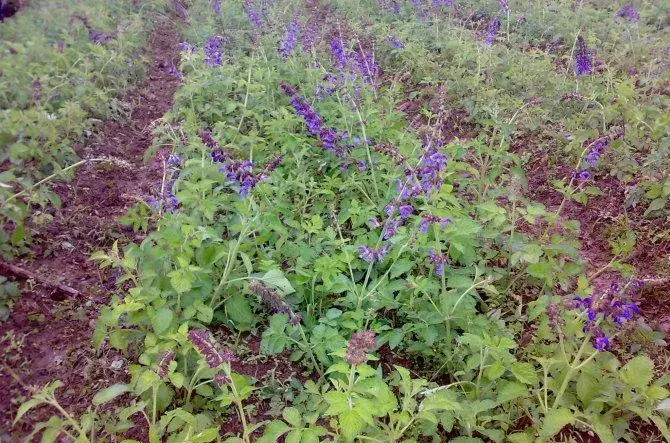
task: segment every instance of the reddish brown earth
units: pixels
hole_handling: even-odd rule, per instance
[[[595,291],[604,291],[621,278],[619,272],[606,266],[615,258],[609,242],[613,228],[622,226],[635,232],[637,237],[634,250],[630,256],[622,258],[621,262],[632,265],[635,270],[635,276],[643,282],[642,288],[632,296],[639,305],[643,317],[654,329],[666,333],[670,332],[670,246],[670,223],[662,219],[649,220],[644,218],[642,208],[635,208],[627,213],[623,210],[626,196],[624,184],[603,172],[593,175],[593,184],[599,188],[603,195],[590,197],[587,205],[570,200],[565,203],[561,215],[561,220],[577,220],[580,224],[578,237],[581,247],[580,254],[585,263],[590,282]],[[518,153],[529,152],[531,160],[525,166],[528,183],[528,193],[534,200],[542,203],[551,211],[557,211],[564,197],[551,186],[552,180],[569,179],[572,168],[563,164],[553,164],[548,152],[536,146],[525,137],[520,137],[512,148]],[[665,441],[654,424],[638,419],[631,421],[631,429],[641,443],[657,443]],[[578,431],[571,427],[566,427],[557,437],[557,441],[574,441],[588,443],[596,443],[601,440],[591,432]],[[668,373],[670,362],[670,351],[655,346],[646,351],[654,361],[659,376]]]
[[[90,254],[97,250],[107,248],[117,239],[126,242],[135,240],[118,221],[138,200],[155,193],[161,182],[163,166],[161,158],[155,158],[146,164],[143,160],[144,153],[152,145],[152,127],[171,108],[173,95],[181,83],[167,73],[164,66],[167,60],[179,61],[178,36],[176,23],[166,21],[153,31],[145,51],[151,62],[147,80],[122,99],[133,109],[130,118],[122,122],[107,122],[94,139],[75,148],[81,158],[109,157],[110,163],[90,163],[78,170],[72,181],[55,184],[55,190],[62,198],[62,208],[53,211],[53,220],[46,228],[34,227],[37,231],[35,246],[30,256],[13,263],[46,279],[66,285],[81,292],[81,297],[73,298],[53,289],[52,285],[43,285],[28,281],[22,281],[23,295],[15,306],[10,319],[0,326],[1,364],[0,385],[6,388],[0,402],[0,441],[16,441],[31,430],[35,423],[49,418],[53,411],[44,408],[35,410],[13,427],[11,423],[19,405],[29,397],[28,387],[44,385],[59,378],[65,385],[57,393],[64,408],[77,414],[86,409],[94,392],[114,383],[127,380],[129,358],[105,346],[98,352],[91,347],[91,337],[99,308],[107,302],[114,285],[112,278],[100,272],[96,264],[90,261]]]

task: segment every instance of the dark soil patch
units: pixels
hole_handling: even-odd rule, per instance
[[[59,378],[64,385],[58,392],[59,399],[66,410],[79,414],[88,407],[92,395],[98,390],[117,382],[128,380],[128,358],[105,346],[98,352],[91,347],[91,338],[99,308],[109,300],[108,288],[113,287],[113,279],[102,273],[89,258],[93,251],[107,247],[118,238],[128,241],[127,232],[118,222],[118,218],[145,195],[154,193],[162,178],[162,161],[156,158],[144,165],[143,156],[152,143],[152,126],[172,107],[172,98],[180,83],[166,72],[165,65],[168,60],[177,61],[179,36],[174,23],[166,22],[153,30],[146,53],[153,60],[147,80],[123,98],[132,108],[131,118],[124,122],[107,122],[94,141],[75,148],[81,158],[112,157],[111,163],[90,163],[80,169],[71,182],[55,184],[55,189],[62,199],[62,208],[53,211],[53,219],[49,225],[38,230],[32,260],[22,260],[14,263],[50,280],[72,287],[84,294],[80,299],[67,298],[47,286],[24,282],[22,299],[14,306],[11,318],[0,326],[0,341],[2,345],[0,383],[7,390],[0,400],[0,427],[11,435],[0,435],[0,441],[18,441],[30,431],[36,422],[47,419],[54,411],[43,409],[34,411],[12,429],[11,423],[19,405],[29,397],[27,387],[44,385]],[[20,382],[9,374],[14,372]]]

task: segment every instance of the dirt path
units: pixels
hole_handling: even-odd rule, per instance
[[[99,308],[107,302],[114,288],[113,277],[102,274],[89,258],[92,252],[109,247],[116,239],[122,239],[121,243],[137,239],[117,221],[137,201],[159,190],[163,168],[161,158],[155,158],[145,165],[143,158],[145,151],[152,145],[152,126],[171,108],[173,95],[181,83],[164,69],[168,60],[179,62],[177,22],[166,20],[152,32],[145,55],[151,60],[147,80],[122,99],[133,108],[129,121],[106,123],[94,141],[75,148],[81,158],[114,157],[114,166],[90,164],[77,171],[73,181],[55,184],[55,188],[62,200],[62,208],[53,211],[53,221],[38,233],[32,259],[13,263],[49,279],[74,288],[84,294],[78,298],[69,297],[48,287],[28,281],[23,283],[23,296],[14,308],[10,319],[0,326],[0,385],[6,390],[0,398],[0,441],[17,441],[31,429],[35,422],[48,418],[52,411],[43,409],[34,411],[12,429],[11,422],[19,405],[29,396],[25,386],[42,386],[56,379],[64,381],[58,397],[67,410],[80,412],[88,406],[90,397],[99,389],[128,378],[128,361],[117,352],[105,347],[97,354],[91,346],[91,338]],[[10,376],[7,367],[21,378],[20,384]]]

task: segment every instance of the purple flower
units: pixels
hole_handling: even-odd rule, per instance
[[[393,36],[388,36],[387,39],[388,42],[394,47],[399,49],[404,47],[405,45],[402,41]]]
[[[340,38],[336,38],[331,41],[331,52],[337,65],[341,68],[344,68],[348,62],[348,58],[344,47],[342,42]]]
[[[212,0],[212,5],[214,12],[217,16],[220,16],[222,12],[222,7],[221,0]]]
[[[157,374],[163,379],[167,378],[170,363],[175,359],[176,353],[173,349],[164,353],[161,358],[157,366]]]
[[[443,7],[452,7],[453,5],[453,0],[432,0],[432,4],[434,8],[438,8],[438,9]]]
[[[153,197],[148,197],[146,200],[147,205],[148,205],[155,209],[158,209],[160,204],[157,198]]]
[[[167,64],[167,73],[175,77],[176,78],[181,79],[183,78],[183,74],[175,65],[171,59]]]
[[[592,166],[595,165],[603,154],[608,145],[609,145],[610,141],[608,136],[602,136],[602,137],[592,142],[590,145],[591,148],[586,158],[587,163]]]
[[[300,31],[300,22],[296,19],[290,23],[288,27],[283,41],[278,49],[278,51],[283,57],[287,57],[294,51],[297,46],[298,40],[298,35]]]
[[[582,76],[591,73],[592,69],[592,57],[590,52],[584,40],[581,36],[578,36],[577,41],[577,49],[575,55],[575,68],[578,76]]]
[[[499,31],[501,24],[500,19],[496,18],[490,21],[487,29],[486,36],[485,45],[490,46],[495,42],[495,39]]]
[[[205,62],[207,65],[212,67],[217,66],[221,66],[223,62],[222,59],[222,50],[223,38],[220,36],[211,36],[207,41],[204,48],[205,58]]]
[[[633,318],[637,314],[639,313],[639,309],[637,305],[633,303],[623,303],[618,301],[613,304],[612,314],[615,324],[620,327]]]
[[[628,4],[620,9],[616,14],[616,17],[624,18],[630,23],[634,23],[639,21],[639,14],[637,10],[633,4]]]
[[[300,35],[301,44],[305,50],[309,51],[314,48],[317,37],[319,33],[319,29],[317,21],[313,21],[305,28],[304,32],[301,32]]]
[[[167,195],[166,199],[167,203],[171,206],[172,209],[176,208],[180,205],[180,201],[176,198],[174,194],[171,193]]]
[[[414,209],[412,205],[403,205],[399,207],[399,212],[401,216],[402,219],[406,219],[410,217],[414,212]]]
[[[195,53],[197,49],[192,45],[185,41],[179,43],[179,47],[181,51],[181,52],[190,53]]]
[[[381,71],[379,64],[375,61],[374,57],[371,53],[363,52],[355,52],[353,56],[356,66],[364,82],[369,84],[373,83],[375,79],[380,75]]]
[[[390,244],[384,244],[379,248],[375,248],[367,246],[359,246],[358,249],[360,254],[359,255],[360,258],[369,263],[383,260],[388,253],[390,249]]]
[[[578,176],[579,180],[584,181],[586,181],[590,179],[591,175],[589,172],[590,171],[583,171],[579,172]]]
[[[384,228],[382,236],[383,240],[388,240],[397,234],[398,229],[403,226],[403,221],[401,217],[396,217],[396,218],[388,220]]]
[[[452,219],[449,217],[441,218],[432,214],[423,215],[420,227],[421,232],[427,233],[431,225],[438,222],[443,229],[447,224],[452,222]]]
[[[250,21],[256,29],[260,28],[262,25],[262,19],[260,14],[258,10],[256,10],[252,0],[245,0],[244,7],[246,13]]]
[[[168,166],[172,167],[177,168],[181,166],[182,160],[180,156],[173,154],[172,154],[168,157],[167,164]]]
[[[430,263],[436,265],[435,271],[438,276],[444,275],[444,265],[449,263],[449,259],[446,254],[438,253],[434,249],[430,249],[429,254],[430,259]]]
[[[223,350],[221,349],[209,330],[205,329],[195,329],[189,331],[188,335],[189,339],[193,345],[204,358],[209,367],[215,368],[221,365],[222,363],[236,361],[237,359],[235,355],[229,351]]]
[[[599,351],[603,351],[607,349],[611,346],[611,342],[609,338],[604,333],[601,328],[594,329],[593,339],[594,347]]]
[[[506,14],[510,11],[509,6],[509,1],[507,0],[498,0],[499,6],[502,13]]]

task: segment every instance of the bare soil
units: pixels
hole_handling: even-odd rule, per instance
[[[165,71],[166,61],[171,60],[177,63],[179,58],[177,24],[167,21],[153,30],[145,52],[151,63],[146,81],[122,99],[133,108],[128,121],[108,121],[94,140],[75,147],[80,158],[110,157],[114,162],[101,164],[90,163],[78,170],[73,180],[56,184],[55,189],[62,199],[62,208],[53,211],[53,219],[49,225],[38,230],[31,256],[13,263],[45,278],[74,288],[84,295],[78,299],[68,297],[50,287],[30,281],[22,282],[23,295],[14,308],[10,319],[0,326],[1,363],[0,384],[6,389],[0,403],[0,441],[18,441],[30,431],[36,422],[48,419],[53,410],[37,409],[13,427],[11,423],[19,405],[29,397],[29,386],[42,386],[58,378],[65,384],[57,393],[66,410],[79,413],[86,409],[94,392],[115,383],[128,380],[128,359],[105,345],[98,352],[91,347],[91,338],[99,308],[107,303],[114,287],[113,277],[101,272],[90,259],[91,252],[108,247],[117,239],[127,242],[137,239],[117,221],[139,200],[152,193],[161,185],[163,165],[161,158],[154,158],[146,164],[143,160],[144,153],[152,144],[152,126],[171,108],[173,95],[181,83]]]

